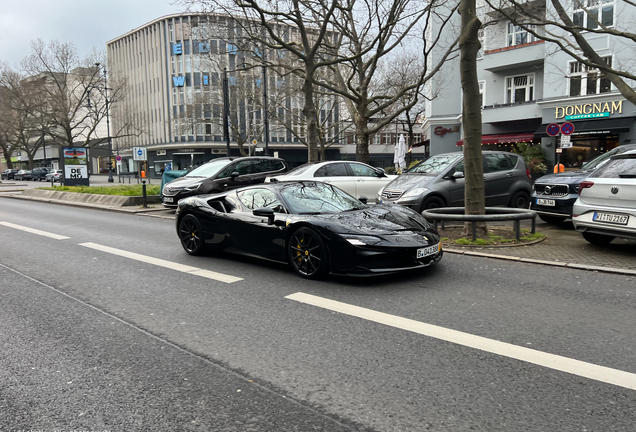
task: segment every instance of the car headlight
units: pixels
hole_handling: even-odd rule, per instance
[[[184,190],[189,191],[194,191],[198,189],[201,185],[201,183],[199,183],[197,184],[191,185],[184,188]]]
[[[400,199],[411,198],[419,197],[429,191],[429,189],[427,188],[414,188],[404,193]]]
[[[356,235],[343,235],[341,236],[351,244],[356,246],[373,245],[380,243],[380,239],[376,237],[372,236]]]

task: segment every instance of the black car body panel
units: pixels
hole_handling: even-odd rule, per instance
[[[338,189],[342,193],[359,204],[359,208],[338,213],[294,214],[289,212],[292,207],[281,192],[285,188],[313,187],[317,184],[321,187],[338,188],[321,182],[302,181],[271,183],[228,191],[216,194],[191,197],[181,200],[175,218],[177,232],[179,236],[180,223],[186,215],[194,215],[201,222],[205,246],[210,250],[240,254],[285,263],[289,262],[288,247],[292,234],[300,228],[307,227],[318,233],[328,249],[329,273],[356,276],[387,274],[425,267],[439,261],[442,256],[439,236],[435,228],[419,214],[406,207],[389,205],[367,206]],[[246,207],[241,200],[242,194],[253,189],[267,189],[275,194],[283,205],[273,215],[271,220],[254,214],[255,210]],[[416,257],[418,249],[438,246],[439,250],[435,253],[419,259]]]
[[[242,157],[238,158],[220,158],[214,159],[185,175],[166,183],[161,191],[164,207],[176,207],[179,200],[189,196],[200,195],[229,190],[264,182],[266,177],[281,174],[287,171],[288,167],[283,159],[271,157]],[[221,166],[211,175],[199,176],[197,172],[203,172],[211,163]]]
[[[612,156],[623,153],[630,150],[636,150],[636,145],[624,145],[615,148],[595,158],[581,168],[577,170],[545,175],[536,180],[533,186],[530,209],[536,211],[542,219],[549,221],[561,221],[572,217],[573,206],[578,197],[578,192],[579,184],[588,177],[599,167],[609,160]]]

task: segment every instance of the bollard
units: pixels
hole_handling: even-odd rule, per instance
[[[142,184],[143,202],[143,208],[147,208],[147,204],[146,185],[146,181],[144,180],[142,180]]]

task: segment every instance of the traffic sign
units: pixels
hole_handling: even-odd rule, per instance
[[[147,159],[146,147],[133,147],[133,160],[138,161],[146,161]]]
[[[560,141],[560,147],[563,148],[571,148],[572,146],[571,138],[570,135],[562,135]]]
[[[561,125],[561,132],[562,134],[567,136],[571,135],[574,131],[574,125],[570,122],[566,122]]]
[[[555,136],[559,134],[561,129],[558,123],[552,123],[547,126],[546,131],[549,136]]]
[[[119,162],[122,160],[122,157],[119,155],[116,156],[116,161]]]

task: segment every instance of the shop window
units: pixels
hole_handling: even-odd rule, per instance
[[[534,42],[535,38],[534,34],[527,31],[526,28],[535,31],[535,25],[528,24],[524,24],[524,28],[520,25],[516,25],[509,21],[507,29],[507,46],[514,46]]]
[[[611,82],[609,78],[597,68],[588,66],[580,62],[570,62],[569,66],[570,76],[569,75],[570,96],[579,96],[604,93],[611,92]],[[610,56],[603,58],[609,67],[613,64]]]
[[[605,27],[610,27],[614,25],[614,10],[615,0],[575,0],[573,4],[573,14],[572,21],[575,26],[583,27],[589,29],[596,29],[600,27],[599,24]]]
[[[529,75],[526,75],[506,78],[506,103],[520,103],[534,100],[534,73]]]

